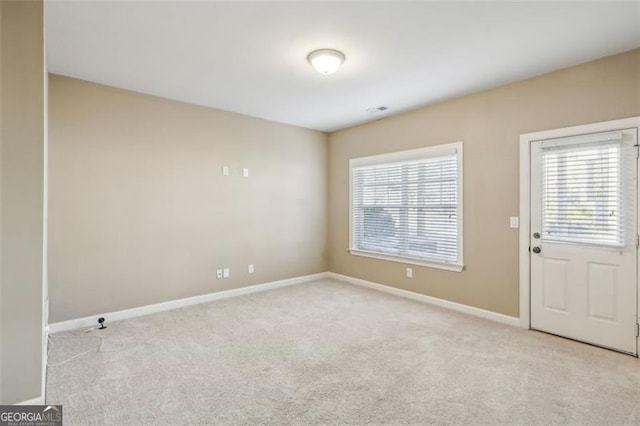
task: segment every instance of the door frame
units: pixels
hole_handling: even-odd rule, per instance
[[[548,130],[529,133],[520,135],[520,204],[519,211],[520,219],[519,242],[519,297],[520,327],[527,329],[531,329],[530,290],[531,286],[530,277],[530,254],[529,250],[530,220],[530,151],[532,143],[541,140],[559,138],[584,134],[595,133],[625,129],[636,129],[638,143],[640,143],[640,116],[627,118]],[[639,322],[640,296],[639,274],[637,270],[636,277],[636,283],[638,300],[637,301],[636,322]],[[637,200],[640,204],[640,188]],[[636,226],[640,225],[637,220]],[[640,339],[636,338],[638,344]]]

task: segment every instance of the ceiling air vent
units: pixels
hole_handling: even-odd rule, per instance
[[[378,107],[370,108],[366,110],[368,113],[372,114],[376,114],[382,112],[383,112],[389,109],[389,107],[385,106],[380,106]]]

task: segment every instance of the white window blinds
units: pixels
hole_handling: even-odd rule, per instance
[[[618,133],[603,134],[588,143],[560,144],[550,144],[542,147],[543,203],[543,239],[552,241],[621,247],[627,244],[625,236],[631,218],[627,217],[627,205],[624,195],[624,189],[633,173],[631,157],[635,160],[635,152],[622,143],[622,135]]]
[[[395,255],[415,259],[454,264],[461,263],[459,237],[458,158],[456,149],[449,149],[443,154],[426,156],[400,161],[376,163],[352,167],[352,249]]]

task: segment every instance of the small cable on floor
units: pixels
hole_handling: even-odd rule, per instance
[[[58,336],[54,339],[50,336],[48,336],[49,346],[47,352],[47,367],[56,367],[67,363],[77,358],[93,352],[98,352],[102,353],[107,352],[114,352],[122,350],[126,347],[123,342],[119,347],[107,349],[104,347],[105,343],[105,338],[100,335],[81,335],[72,333],[70,336]],[[63,339],[73,339],[76,338],[95,338],[99,339],[99,347],[87,350],[72,356],[62,361],[50,365],[48,362],[49,355],[52,349],[54,340]],[[95,330],[98,327],[93,327],[84,331],[83,334],[85,334]]]

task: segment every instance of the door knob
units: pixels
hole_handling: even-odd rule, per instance
[[[537,254],[541,252],[541,248],[537,246],[535,247],[534,248],[533,246],[532,251]]]

